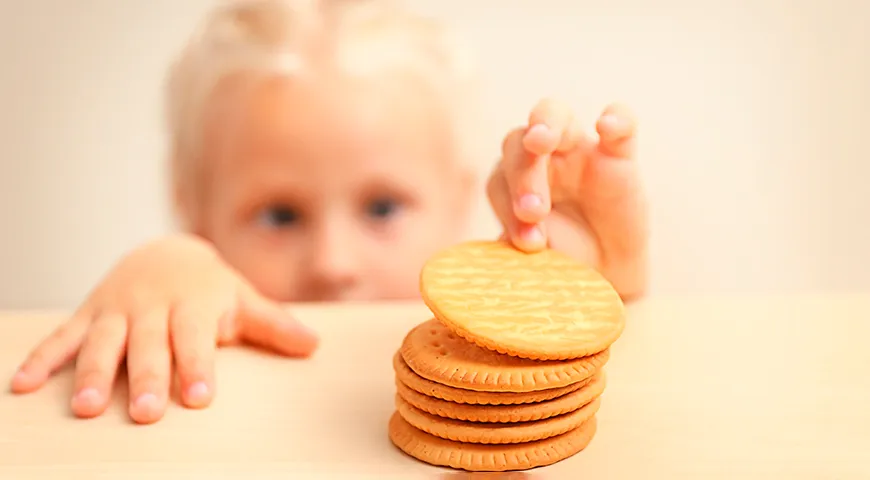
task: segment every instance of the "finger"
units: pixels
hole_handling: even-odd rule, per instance
[[[165,412],[168,401],[171,382],[171,359],[169,333],[169,307],[155,309],[134,316],[131,320],[127,354],[127,364],[130,396],[129,415],[135,422],[146,424],[158,421]]]
[[[490,177],[487,186],[487,195],[494,212],[504,230],[503,237],[518,249],[524,251],[535,251],[546,247],[546,232],[544,223],[532,224],[520,221],[515,214],[514,202],[502,169],[498,167]]]
[[[593,156],[584,173],[584,185],[581,193],[584,215],[600,240],[606,256],[610,259],[633,255],[645,247],[647,236],[647,208],[639,171],[635,162],[625,162],[620,159],[634,159],[636,123],[629,109],[619,105],[611,105],[605,109],[597,124],[599,135],[598,155]]]
[[[71,319],[60,326],[34,349],[29,354],[12,379],[10,387],[13,393],[27,393],[39,389],[48,379],[55,372],[74,358],[87,333],[92,314],[88,311],[79,311]]]
[[[115,313],[102,313],[92,323],[81,347],[76,363],[73,397],[71,401],[71,408],[74,414],[82,418],[90,418],[102,414],[108,406],[119,365],[124,355],[127,335],[127,320],[124,315]]]
[[[626,299],[642,295],[646,288],[648,277],[648,251],[649,229],[648,207],[636,161],[632,161],[636,154],[636,121],[627,108],[617,105],[606,107],[596,126],[600,140],[583,174],[584,179],[582,188],[579,192],[584,216],[600,244],[603,272],[621,295]]]
[[[510,133],[506,138],[503,144],[503,155],[500,167],[507,183],[507,187],[511,200],[513,214],[520,222],[528,224],[536,224],[540,222],[549,214],[551,203],[548,168],[549,156],[542,156],[536,157],[526,149],[523,143],[524,129],[517,129]]]
[[[551,99],[545,99],[538,103],[530,115],[527,129],[523,139],[523,145],[532,155],[539,156],[551,154],[569,141],[568,129],[572,122],[573,116],[572,110],[562,103]]]
[[[213,398],[215,387],[214,364],[219,322],[222,316],[226,314],[225,309],[220,306],[206,304],[184,303],[173,309],[170,320],[170,336],[177,374],[180,382],[182,404],[192,408],[201,408],[207,406]]]
[[[249,293],[244,295],[240,303],[239,319],[243,339],[251,343],[274,351],[281,354],[294,357],[306,357],[312,354],[316,349],[319,341],[315,333],[310,330],[290,315],[279,306],[255,293]]]
[[[599,135],[599,149],[601,153],[609,157],[631,159],[635,158],[635,149],[636,121],[630,110],[623,106],[614,104],[606,108],[596,124],[596,129]]]

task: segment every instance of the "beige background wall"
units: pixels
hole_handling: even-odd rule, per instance
[[[607,100],[624,100],[633,106],[642,120],[641,160],[654,204],[654,292],[772,291],[870,289],[870,50],[870,2],[801,0],[648,0],[575,1],[416,0],[420,8],[447,18],[465,32],[478,50],[489,85],[485,98],[490,120],[479,141],[496,156],[501,133],[524,119],[528,110],[541,95],[563,96],[591,121]],[[72,307],[123,251],[170,228],[163,177],[159,98],[164,64],[211,0],[1,0],[0,11],[0,308]],[[477,234],[494,234],[494,223],[483,211]]]

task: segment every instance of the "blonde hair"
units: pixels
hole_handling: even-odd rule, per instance
[[[474,154],[467,149],[473,143],[466,140],[476,116],[470,108],[476,77],[468,50],[461,46],[443,25],[404,10],[398,2],[387,0],[226,0],[210,12],[170,68],[166,93],[166,121],[171,144],[170,173],[177,204],[180,190],[191,190],[200,163],[205,107],[216,86],[228,76],[242,72],[250,72],[291,77],[302,74],[325,53],[334,66],[352,75],[368,76],[397,71],[415,74],[435,95],[440,108],[447,108],[457,161],[470,162]]]

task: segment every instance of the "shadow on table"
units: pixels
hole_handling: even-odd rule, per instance
[[[545,480],[540,475],[517,472],[495,473],[452,472],[454,473],[443,473],[436,477],[437,480]]]

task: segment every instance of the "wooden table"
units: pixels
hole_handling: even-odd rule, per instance
[[[629,306],[629,326],[613,349],[596,437],[585,451],[559,464],[534,471],[532,478],[561,479],[869,479],[870,474],[870,295],[784,297],[721,297],[651,298]],[[394,385],[390,359],[408,328],[429,317],[423,305],[415,304],[296,306],[297,315],[322,333],[322,347],[311,360],[297,361],[270,357],[248,349],[226,349],[218,357],[218,397],[211,408],[197,412],[173,406],[163,421],[151,426],[134,426],[127,420],[123,395],[105,416],[92,420],[74,420],[68,413],[71,373],[64,372],[41,391],[27,396],[0,395],[0,479],[155,479],[454,478],[402,454],[387,441],[386,425],[393,408]],[[59,321],[59,315],[8,313],[0,316],[0,373],[6,378],[33,344]]]

